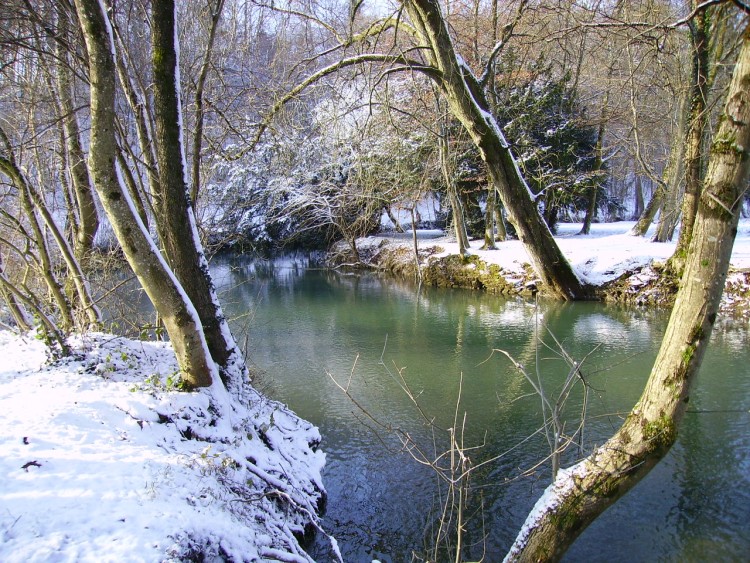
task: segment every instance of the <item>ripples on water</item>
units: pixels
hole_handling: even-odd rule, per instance
[[[578,361],[588,355],[582,369],[592,385],[584,443],[588,449],[611,435],[641,393],[667,320],[663,314],[606,307],[599,304],[533,304],[462,291],[424,290],[418,295],[414,287],[373,276],[355,276],[308,268],[304,259],[256,263],[239,257],[215,264],[213,271],[228,316],[236,318],[235,332],[246,338],[250,363],[263,374],[258,383],[322,429],[327,462],[324,477],[329,496],[325,527],[337,538],[346,561],[409,561],[431,544],[429,524],[434,522],[436,481],[432,472],[400,452],[396,438],[368,429],[372,425],[330,380],[331,373],[381,422],[410,432],[426,451],[441,451],[445,435],[434,437],[398,383],[399,370],[424,409],[443,428],[451,427],[459,382],[463,378],[461,412],[467,412],[466,444],[486,444],[472,455],[475,464],[506,451],[540,428],[540,405],[523,376],[492,349],[504,348],[533,373],[538,365],[545,388],[554,391],[567,374],[548,329]],[[569,561],[744,561],[750,551],[750,369],[747,327],[717,333],[705,360],[678,442],[667,457],[635,488],[587,530],[566,556]],[[499,561],[550,477],[546,465],[519,479],[519,473],[535,465],[549,451],[541,433],[497,461],[475,472],[471,507],[482,513],[469,522],[466,541],[476,543],[466,556]],[[570,428],[575,426],[582,399],[579,393],[569,401]],[[331,559],[324,541],[311,548],[320,562]],[[548,347],[538,346],[532,334],[539,328]]]

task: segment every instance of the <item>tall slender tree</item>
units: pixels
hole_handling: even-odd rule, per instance
[[[91,110],[91,127],[89,161],[91,174],[103,206],[128,262],[163,320],[176,354],[179,366],[187,383],[193,386],[210,386],[218,374],[208,350],[201,322],[196,311],[184,290],[165,262],[139,218],[117,170],[115,126],[115,97],[116,71],[114,55],[114,38],[103,3],[98,0],[74,0],[87,48],[89,65]]]
[[[190,202],[183,137],[176,27],[175,0],[152,0],[152,42],[153,54],[155,134],[156,151],[159,174],[158,191],[155,195],[156,224],[168,260],[199,316],[212,358],[217,363],[226,384],[233,376],[241,378],[247,374],[244,362],[234,341],[224,316],[210,275],[207,261],[198,234],[194,212]]]

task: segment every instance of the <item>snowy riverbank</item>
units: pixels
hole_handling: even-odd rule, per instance
[[[562,251],[583,281],[599,288],[621,279],[622,286],[615,289],[621,294],[616,300],[633,303],[652,304],[660,301],[648,292],[657,293],[658,268],[674,253],[676,241],[664,243],[651,242],[652,229],[645,238],[629,234],[635,222],[593,223],[590,235],[579,235],[581,223],[561,223],[555,238]],[[497,243],[497,250],[482,250],[483,240],[471,240],[470,261],[457,262],[459,249],[454,237],[449,234],[438,238],[432,233],[430,237],[418,237],[421,266],[428,276],[428,283],[486,289],[502,293],[521,293],[534,279],[528,254],[519,240],[511,240]],[[722,307],[725,312],[736,312],[745,319],[750,315],[750,219],[741,219],[735,242]],[[379,267],[413,274],[413,243],[410,234],[374,236],[360,239],[358,246],[365,259]],[[502,278],[496,287],[492,278]],[[428,271],[430,266],[441,271]]]
[[[0,493],[0,560],[5,562],[60,561],[178,561],[204,554],[208,559],[310,561],[297,539],[317,523],[317,505],[324,500],[320,473],[326,458],[314,449],[321,438],[317,430],[279,404],[250,391],[243,404],[208,388],[190,394],[172,389],[171,376],[177,369],[169,346],[161,343],[140,342],[97,333],[71,339],[75,357],[48,363],[43,344],[31,336],[21,337],[0,331],[0,470],[4,478]]]

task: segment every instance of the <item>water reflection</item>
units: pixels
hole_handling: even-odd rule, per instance
[[[398,383],[399,371],[437,426],[451,427],[460,381],[463,385],[461,411],[467,411],[466,444],[485,446],[473,455],[475,465],[493,456],[503,456],[474,474],[470,510],[475,512],[467,526],[467,557],[497,562],[504,554],[550,476],[546,464],[530,471],[549,451],[541,428],[541,406],[523,375],[493,349],[505,349],[552,392],[559,388],[568,372],[555,340],[579,361],[592,388],[583,443],[588,450],[611,435],[641,393],[667,320],[663,313],[602,306],[594,303],[539,304],[463,291],[424,289],[418,294],[412,285],[372,275],[354,275],[311,268],[305,256],[276,261],[256,261],[230,256],[211,266],[224,308],[257,376],[256,384],[320,427],[328,460],[324,475],[329,497],[325,526],[338,539],[346,561],[408,561],[431,545],[434,524],[436,480],[430,469],[413,462],[393,436],[373,433],[363,416],[335,385],[329,374],[346,385],[366,410],[380,421],[406,430],[428,452],[440,453],[446,437],[431,433]],[[584,533],[566,557],[571,561],[658,561],[743,560],[750,551],[750,361],[747,327],[717,332],[708,351],[676,448],[644,480]],[[568,412],[571,428],[576,426],[583,398],[580,393],[571,397]],[[320,561],[331,560],[324,541],[313,546],[313,555]]]

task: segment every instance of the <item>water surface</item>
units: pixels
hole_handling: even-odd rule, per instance
[[[492,458],[499,458],[473,470],[466,517],[465,560],[500,561],[550,477],[549,446],[543,431],[541,402],[524,375],[499,350],[507,351],[553,397],[570,371],[558,347],[581,363],[588,386],[584,435],[577,435],[585,451],[609,437],[641,393],[667,321],[664,313],[623,309],[588,303],[542,305],[465,291],[422,289],[374,275],[354,275],[307,268],[306,259],[292,259],[264,262],[236,256],[213,264],[213,273],[238,340],[244,343],[259,386],[320,428],[328,461],[323,476],[329,495],[324,527],[337,538],[346,562],[421,560],[432,549],[442,490],[431,468],[416,462],[397,438],[407,433],[421,454],[432,460],[449,446],[445,429],[454,427],[475,467]],[[741,561],[750,553],[750,363],[747,327],[716,332],[690,402],[691,407],[681,428],[679,440],[666,459],[635,488],[588,529],[566,556],[569,561]],[[580,385],[569,398],[564,412],[568,434],[578,426],[585,399]],[[326,542],[320,537],[310,551],[319,562],[332,560]],[[571,447],[564,462],[570,464],[579,452]],[[349,398],[333,380],[349,390]]]

